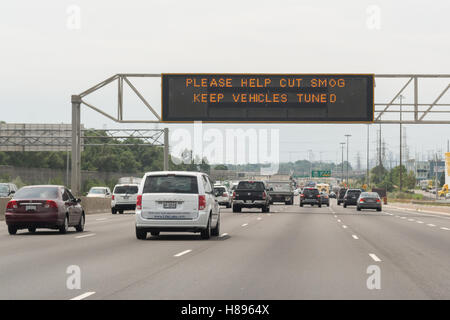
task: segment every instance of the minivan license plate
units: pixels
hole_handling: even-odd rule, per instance
[[[175,202],[163,202],[163,208],[166,209],[176,209],[177,205],[177,203]]]

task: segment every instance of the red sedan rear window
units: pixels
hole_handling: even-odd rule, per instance
[[[24,187],[17,191],[18,192],[14,195],[14,199],[58,199],[58,188],[56,187]]]

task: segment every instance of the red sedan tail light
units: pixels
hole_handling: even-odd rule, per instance
[[[15,209],[19,208],[18,207],[17,201],[13,200],[12,200],[8,202],[7,205],[6,209],[11,209],[9,210]]]
[[[47,200],[45,203],[44,207],[47,208],[57,208],[57,203],[55,201],[51,200]]]

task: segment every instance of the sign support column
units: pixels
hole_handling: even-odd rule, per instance
[[[72,107],[72,140],[71,147],[72,145],[71,172],[71,189],[72,193],[76,196],[80,196],[81,186],[81,122],[80,115],[81,97],[77,95],[72,95],[71,99]]]

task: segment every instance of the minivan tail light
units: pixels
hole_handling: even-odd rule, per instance
[[[263,190],[262,199],[266,199],[266,192],[264,191]]]
[[[234,200],[236,196],[236,192],[233,192],[232,197]]]
[[[44,207],[47,208],[57,208],[57,205],[55,201],[51,200],[47,200],[45,203]]]
[[[115,196],[113,194],[112,196],[112,200],[115,200]]]
[[[226,193],[223,193],[223,197],[228,197],[228,193],[224,192]]]
[[[206,207],[206,196],[204,195],[199,195],[198,202],[198,209],[200,210],[204,210]]]
[[[142,195],[137,195],[136,208],[136,210],[141,210],[142,208]]]
[[[6,209],[16,209],[18,208],[17,201],[13,200],[12,200],[8,202],[7,205]]]

